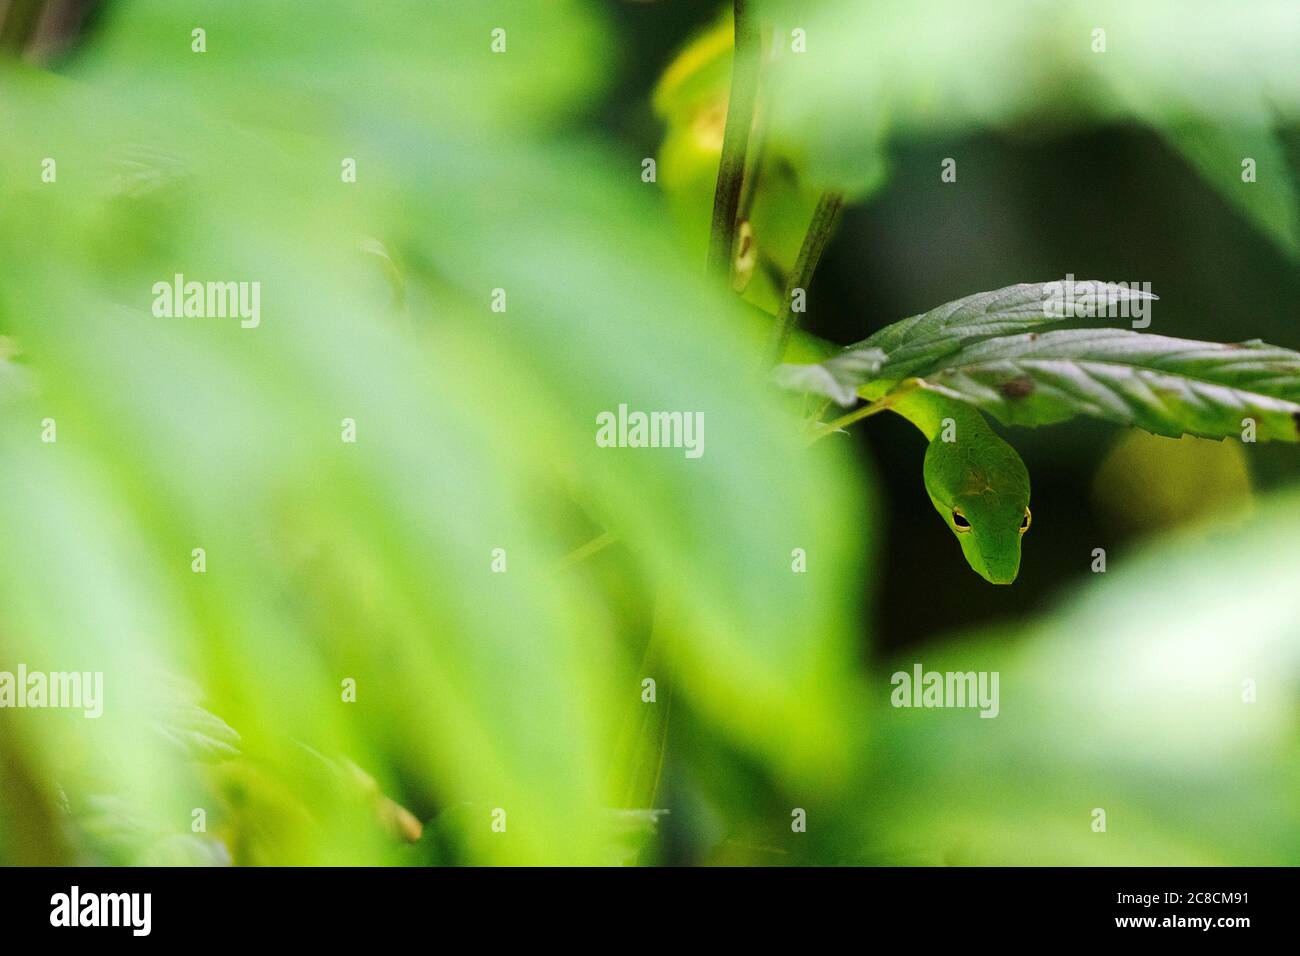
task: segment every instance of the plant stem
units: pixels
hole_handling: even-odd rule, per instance
[[[876,400],[860,407],[828,423],[824,423],[816,427],[806,444],[811,445],[825,436],[839,431],[856,422],[890,408],[899,400],[919,386],[919,381],[914,379]]]
[[[731,86],[713,208],[707,266],[708,272],[728,283],[738,223],[737,217],[749,138],[752,127],[761,61],[761,38],[757,19],[748,8],[750,0],[734,0],[734,42]]]
[[[729,285],[735,241],[739,223],[738,218],[749,140],[753,123],[762,56],[762,39],[758,20],[748,9],[748,0],[734,0],[734,32],[732,78],[722,150],[714,199],[707,266],[709,274],[716,274]],[[602,550],[617,539],[615,535],[607,531],[571,552],[558,565],[557,570],[563,570]]]
[[[556,569],[558,572],[595,554],[616,541],[618,537],[612,532],[606,531],[585,543],[571,552],[562,559]]]
[[[737,226],[749,219],[757,193],[761,171],[766,152],[766,131],[761,106],[755,106],[755,120],[748,145],[747,169],[743,176],[736,217]]]
[[[783,298],[772,333],[769,364],[774,366],[780,362],[792,331],[797,323],[796,314],[793,309],[793,298],[796,291],[802,289],[806,294],[821,256],[837,224],[844,205],[843,193],[827,190],[820,196],[799,252],[795,266],[788,279]]]
[[[38,26],[43,6],[43,0],[13,0],[4,14],[0,18],[0,51],[9,51],[20,57]]]

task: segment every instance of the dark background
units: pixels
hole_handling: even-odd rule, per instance
[[[1255,338],[1300,349],[1300,272],[1282,250],[1238,213],[1152,130],[1132,125],[1114,125],[1053,136],[1013,129],[983,135],[890,143],[890,174],[881,190],[847,210],[812,284],[805,328],[840,345],[859,340],[882,326],[965,295],[1021,282],[1075,277],[1150,283],[1157,296],[1149,332],[1216,342]],[[1109,561],[1121,556],[1141,533],[1099,513],[1090,489],[1096,467],[1126,430],[1085,419],[1039,429],[1002,429],[1029,467],[1033,485],[1034,528],[1026,539],[1020,577],[1011,588],[992,588],[970,571],[933,513],[920,478],[925,441],[910,424],[890,415],[853,428],[853,439],[876,465],[888,535],[879,548],[884,584],[874,603],[882,654],[930,636],[1029,611],[1051,601],[1078,576],[1089,574],[1093,548],[1105,547]],[[648,105],[654,81],[694,31],[714,21],[719,8],[708,3],[622,2],[608,5],[624,36],[621,70],[591,124],[652,156],[664,132]],[[1300,457],[1293,446],[1247,445],[1253,484],[1260,490],[1300,479]],[[940,159],[958,158],[959,182],[945,185],[938,176]],[[1300,139],[1291,130],[1284,143],[1293,169],[1300,165]]]

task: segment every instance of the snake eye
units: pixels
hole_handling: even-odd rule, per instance
[[[960,511],[954,509],[952,513],[953,524],[957,532],[962,533],[971,531],[972,527],[970,523]]]
[[[1024,517],[1019,527],[1019,531],[1022,535],[1030,528],[1032,521],[1032,515],[1029,509],[1026,507]]]

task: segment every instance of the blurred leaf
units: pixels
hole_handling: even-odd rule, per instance
[[[524,0],[498,0],[490,5],[465,5],[446,0],[386,0],[382,10],[364,10],[345,0],[317,0],[308,9],[292,0],[216,5],[198,0],[134,0],[105,6],[101,31],[71,65],[72,75],[143,106],[222,118],[248,128],[337,130],[363,165],[375,123],[398,121],[417,127],[436,119],[439,124],[486,133],[536,130],[578,111],[610,69],[612,47],[598,6],[578,0],[555,0],[543,6]],[[192,30],[206,30],[206,53],[192,53]],[[495,29],[505,30],[505,53],[492,52]]]
[[[1294,492],[1274,499],[1247,525],[1211,525],[1190,531],[1094,577],[1080,595],[1009,638],[976,633],[918,649],[894,665],[908,671],[919,660],[927,671],[1000,671],[999,717],[981,720],[973,710],[880,709],[873,819],[869,824],[867,859],[971,865],[1293,865],[1300,857],[1300,807],[1292,797],[1300,784],[1296,692],[1300,684],[1300,648],[1294,639],[1300,555],[1292,544],[1300,532],[1300,499]],[[1093,809],[1106,812],[1106,832],[1093,832]],[[879,700],[887,700],[890,687],[884,674],[877,678]]]
[[[1266,127],[1248,128],[1220,128],[1207,123],[1177,125],[1163,130],[1169,139],[1198,171],[1222,196],[1294,258],[1300,254],[1300,201],[1285,153],[1274,131]],[[1243,159],[1254,160],[1254,181],[1243,181]]]
[[[211,761],[231,758],[239,755],[239,735],[222,720],[197,705],[184,703],[179,703],[165,707],[159,717],[157,728],[167,739],[194,759]]]
[[[1135,119],[1165,131],[1210,182],[1288,251],[1295,250],[1295,204],[1291,177],[1271,146],[1270,127],[1300,118],[1300,86],[1294,78],[1294,51],[1300,47],[1300,21],[1290,0],[1257,0],[1228,5],[1212,0],[1069,0],[1006,0],[997,4],[973,4],[952,0],[884,0],[880,2],[768,0],[776,44],[790,46],[792,29],[804,30],[807,53],[784,55],[775,61],[768,86],[774,97],[771,138],[775,149],[797,156],[811,186],[844,188],[854,197],[866,196],[880,181],[879,153],[891,139],[959,135],[969,129],[1000,128],[1050,135],[1068,127]],[[1258,152],[1269,179],[1256,195],[1240,189],[1240,159]],[[1223,128],[1212,138],[1192,137],[1188,129]],[[1104,31],[1104,53],[1098,47],[1097,30]],[[1243,139],[1227,130],[1250,131]]]
[[[782,388],[827,396],[846,407],[857,402],[859,386],[876,378],[887,359],[886,353],[878,348],[851,347],[842,353],[816,364],[782,364],[776,369],[775,380]]]
[[[229,852],[219,840],[192,834],[168,833],[147,813],[130,805],[125,799],[111,795],[90,795],[85,800],[85,805],[73,818],[86,846],[80,865],[124,865],[136,860],[147,866],[228,866],[231,862]]]
[[[619,717],[641,689],[621,599],[578,569],[556,573],[562,556],[599,526],[616,533],[638,590],[658,596],[680,696],[720,736],[778,774],[825,788],[842,782],[858,720],[853,669],[862,529],[871,527],[870,501],[845,457],[800,455],[794,422],[752,372],[763,342],[742,305],[706,282],[624,156],[564,133],[563,122],[591,90],[609,44],[587,4],[518,4],[484,10],[334,3],[213,10],[203,3],[148,1],[114,7],[66,79],[6,65],[0,83],[6,228],[0,236],[0,328],[20,344],[37,387],[0,420],[5,495],[0,500],[0,640],[8,660],[105,672],[106,712],[99,722],[32,724],[52,781],[142,807],[159,833],[185,832],[206,772],[155,732],[164,672],[193,676],[221,727],[186,711],[208,740],[238,726],[242,756],[216,766],[232,859],[255,863],[388,862],[397,849],[372,804],[324,784],[297,744],[348,756],[398,806],[477,808],[454,818],[457,845],[471,862],[603,862],[610,843],[589,821],[617,802],[609,781]],[[596,446],[596,414],[619,407],[702,413],[706,453]],[[183,273],[187,279],[260,282],[261,324],[242,329],[237,318],[153,316],[152,285]],[[792,548],[817,555],[819,574],[791,574]],[[207,24],[208,54],[188,51],[193,25]],[[490,54],[491,27],[508,29],[509,53]],[[41,157],[59,159],[57,183],[39,181]],[[57,443],[39,440],[44,417],[58,421]],[[340,180],[343,158],[358,158],[356,183]],[[190,570],[195,547],[207,552],[206,573]],[[356,422],[356,443],[339,440],[343,420]],[[489,307],[496,288],[507,292],[508,312]],[[507,573],[492,572],[495,548],[504,549]],[[505,832],[492,830],[495,809],[508,814]]]
[[[1102,460],[1091,482],[1093,496],[1111,527],[1128,535],[1170,529],[1221,513],[1238,513],[1248,509],[1252,500],[1247,444],[1235,441],[1211,441],[1188,436],[1175,440],[1136,431],[1125,434]]]

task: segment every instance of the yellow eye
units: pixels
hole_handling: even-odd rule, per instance
[[[955,508],[952,513],[952,519],[955,530],[959,533],[966,533],[972,531],[972,526],[963,514]]]
[[[1029,530],[1032,522],[1032,515],[1029,509],[1026,507],[1024,517],[1019,528],[1019,533],[1023,534]]]

